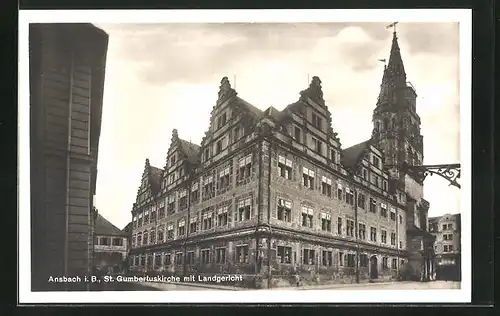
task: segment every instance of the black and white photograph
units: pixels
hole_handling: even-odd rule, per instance
[[[19,16],[20,92],[19,115],[19,258],[19,300],[26,303],[151,303],[296,302],[354,303],[471,302],[471,10],[420,9],[416,10],[237,10],[73,11],[21,11]]]

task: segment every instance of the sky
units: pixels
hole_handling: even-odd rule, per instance
[[[96,24],[109,34],[109,41],[104,92],[102,126],[99,151],[97,188],[95,204],[101,214],[121,229],[131,220],[131,211],[141,179],[146,157],[155,167],[164,168],[173,128],[178,129],[179,137],[199,144],[209,125],[210,112],[216,101],[221,78],[227,76],[240,97],[263,110],[271,106],[279,110],[298,100],[300,91],[308,87],[310,78],[317,75],[321,79],[325,101],[332,115],[332,124],[344,148],[366,140],[371,136],[372,127],[371,116],[376,103],[382,77],[383,65],[378,59],[388,59],[393,31],[385,28],[388,23],[250,23],[173,24]],[[400,48],[407,76],[417,92],[417,110],[422,122],[421,129],[424,139],[424,164],[460,163],[459,46],[459,23],[442,23],[400,23],[397,27]],[[424,196],[430,203],[429,217],[460,212],[460,191],[435,174],[425,179]]]

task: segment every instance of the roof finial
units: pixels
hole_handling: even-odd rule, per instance
[[[386,29],[393,28],[393,34],[395,38],[396,36],[396,25],[400,22],[394,22],[392,23],[387,26],[386,25]]]

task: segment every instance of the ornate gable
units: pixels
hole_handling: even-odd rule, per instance
[[[146,159],[143,173],[141,179],[141,183],[138,189],[136,202],[140,204],[144,201],[146,201],[151,198],[154,198],[160,191],[160,186],[163,170],[150,165],[149,159]]]
[[[262,115],[263,112],[238,96],[236,91],[232,87],[227,77],[223,77],[220,84],[217,101],[211,112],[211,116],[208,129],[205,134],[201,142],[201,146],[203,149],[212,142],[214,133],[223,125],[233,119],[241,119],[246,122],[242,132],[245,134],[250,131],[246,127],[252,127]]]

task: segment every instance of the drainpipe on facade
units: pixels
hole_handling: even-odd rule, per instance
[[[191,196],[192,178],[193,170],[191,170],[191,166],[189,166],[188,169],[188,188],[186,188],[187,192],[186,191],[187,201],[187,211],[188,211],[186,224],[186,232],[184,242],[184,248],[183,273],[184,277],[188,276],[187,275],[187,242],[189,237],[190,223],[191,200]]]
[[[260,244],[259,246],[260,241],[259,230],[261,222],[260,212],[261,208],[261,193],[262,187],[261,183],[262,165],[262,158],[261,154],[262,148],[262,143],[259,136],[258,141],[258,154],[259,160],[258,165],[259,169],[257,177],[258,185],[257,208],[257,219],[256,232],[255,230],[256,235],[255,242],[256,240],[255,261],[255,271],[256,277],[260,273],[259,268],[259,261],[261,260],[260,255]]]
[[[271,155],[272,151],[271,150],[271,146],[275,147],[274,146],[274,143],[270,141],[268,147],[269,151],[268,166],[268,203],[267,212],[268,214],[267,218],[269,230],[268,253],[268,288],[271,288],[272,278],[271,253],[272,255],[272,229],[270,221],[271,213],[271,198],[270,200],[271,194],[271,188],[270,190],[271,182],[271,169],[272,165],[271,162],[272,158]]]
[[[355,223],[355,232],[356,252],[356,283],[360,283],[359,260],[360,262],[359,240],[358,242],[359,234],[358,211],[358,192],[355,186],[354,193],[354,201]],[[354,173],[353,176],[353,186],[354,184]]]

